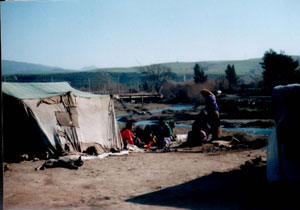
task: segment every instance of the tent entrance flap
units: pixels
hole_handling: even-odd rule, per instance
[[[75,127],[79,128],[78,119],[78,115],[76,114],[71,115],[69,114],[71,113],[67,112],[56,111],[55,114],[58,124],[61,126]]]
[[[68,92],[64,94],[65,95],[51,97],[49,98],[44,98],[39,101],[37,105],[38,106],[43,103],[48,104],[46,105],[60,104],[60,103],[64,105],[66,111],[56,111],[55,114],[57,121],[58,125],[62,126],[75,127],[79,128],[78,117],[78,113],[76,109],[77,104],[76,97],[71,93],[73,92]]]
[[[39,101],[37,105],[45,104],[47,106],[51,106],[56,107],[57,104],[62,104],[62,109],[55,110],[54,113],[56,119],[57,125],[60,126],[63,131],[58,130],[55,143],[58,149],[59,148],[66,151],[76,151],[81,152],[81,146],[79,136],[78,137],[80,131],[75,128],[80,128],[78,118],[77,103],[76,96],[73,95],[72,92],[67,92],[65,94],[48,98],[44,98]]]

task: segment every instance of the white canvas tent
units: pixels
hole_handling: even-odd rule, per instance
[[[41,83],[12,83],[2,82],[3,102],[3,122],[4,156],[7,157],[25,153],[30,154],[41,154],[47,151],[49,154],[57,154],[78,152],[82,152],[89,147],[94,146],[98,153],[107,152],[113,149],[117,151],[122,149],[123,145],[115,116],[113,101],[109,96],[91,94],[73,89],[67,82]]]

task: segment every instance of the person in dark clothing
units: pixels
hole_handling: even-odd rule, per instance
[[[203,89],[201,92],[202,96],[205,98],[205,108],[208,115],[207,121],[211,128],[212,138],[212,140],[219,139],[219,136],[220,138],[222,132],[220,124],[219,112],[219,108],[216,102],[216,98],[214,94],[210,91],[206,89]]]
[[[147,125],[144,130],[143,132],[143,136],[142,141],[146,144],[145,147],[146,148],[150,148],[153,143],[156,143],[156,136],[154,135],[153,128],[151,126]]]
[[[160,147],[169,147],[169,146],[171,142],[171,136],[170,129],[165,120],[162,116],[159,120],[158,125],[157,125],[155,134],[157,137],[157,145]]]
[[[201,110],[201,112],[197,115],[195,120],[192,125],[192,131],[202,130],[207,134],[211,133],[211,130],[208,124],[208,115],[206,111],[205,110]]]
[[[181,147],[190,146],[188,147],[201,146],[207,139],[207,135],[210,131],[210,129],[207,124],[207,115],[205,111],[201,111],[197,116],[197,117],[193,123],[192,126],[192,131],[189,132],[188,135],[187,141],[182,144]]]

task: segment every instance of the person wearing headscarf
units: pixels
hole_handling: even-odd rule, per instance
[[[171,143],[171,132],[169,126],[166,122],[164,117],[160,117],[159,121],[156,127],[156,131],[155,135],[157,136],[157,142],[159,147],[169,147],[169,146]]]
[[[212,136],[212,140],[219,139],[219,136],[220,138],[222,132],[221,130],[219,112],[219,108],[217,104],[215,95],[210,91],[206,89],[204,89],[200,91],[202,95],[205,99],[205,108],[208,115],[208,124],[210,125],[211,129]]]

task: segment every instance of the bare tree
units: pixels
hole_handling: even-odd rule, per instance
[[[160,90],[162,86],[166,81],[167,79],[171,79],[172,78],[172,74],[171,69],[165,66],[163,66],[159,64],[153,64],[155,65],[146,66],[139,68],[139,72],[144,75],[142,87],[147,91],[151,91],[155,90],[158,93],[160,93]]]

